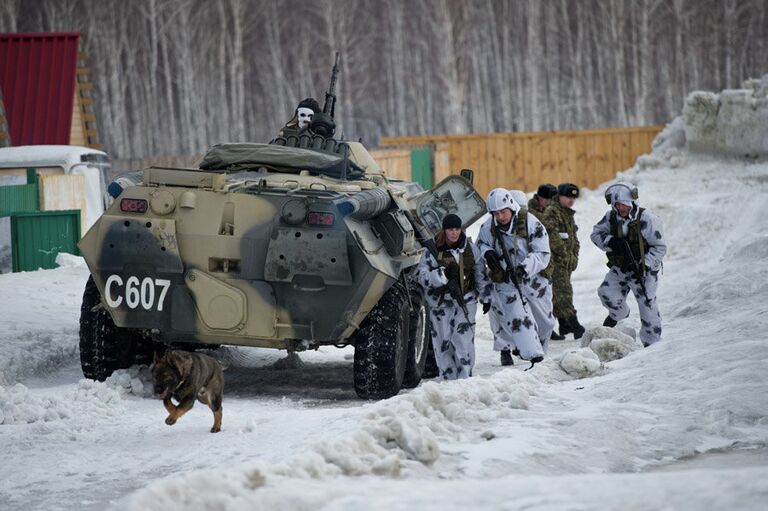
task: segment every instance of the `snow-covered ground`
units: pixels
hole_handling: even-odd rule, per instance
[[[280,351],[226,348],[216,354],[227,364],[222,433],[209,434],[213,414],[200,403],[173,427],[165,426],[162,402],[151,397],[146,366],[120,372],[102,384],[83,379],[79,369],[77,321],[87,270],[80,258],[64,256],[58,269],[0,276],[0,509],[228,509],[233,510],[560,509],[764,509],[768,498],[768,225],[768,165],[679,153],[630,170],[622,177],[639,184],[641,203],[663,219],[669,246],[658,294],[664,322],[663,342],[608,363],[588,378],[573,379],[557,363],[564,353],[580,349],[578,341],[553,342],[546,362],[524,373],[525,363],[502,369],[492,345],[487,316],[478,315],[476,378],[457,382],[428,381],[389,400],[373,403],[357,400],[352,389],[352,350],[331,348],[301,355],[303,367],[275,368]],[[573,282],[579,317],[589,328],[599,326],[606,315],[595,292],[606,270],[604,256],[588,241],[592,226],[607,209],[601,190],[586,191],[576,205],[582,251]],[[621,325],[626,330],[640,326],[633,298],[631,317]]]

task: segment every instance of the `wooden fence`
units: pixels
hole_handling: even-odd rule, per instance
[[[438,182],[449,174],[458,174],[463,167],[475,170],[475,186],[483,196],[496,187],[518,189],[528,192],[536,189],[539,184],[547,182],[557,185],[562,182],[570,182],[593,189],[603,182],[613,179],[617,173],[632,166],[638,156],[650,151],[653,140],[663,127],[659,126],[569,131],[457,135],[385,137],[381,139],[381,146],[397,146],[401,148],[429,145],[434,146],[434,183]]]

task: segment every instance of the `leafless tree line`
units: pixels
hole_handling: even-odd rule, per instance
[[[549,130],[642,125],[667,122],[679,112],[686,92],[737,87],[743,79],[768,73],[768,2],[761,0],[295,0],[0,0],[0,31],[79,31],[92,69],[100,137],[108,151],[121,158],[198,154],[211,144],[224,141],[266,141],[290,118],[298,100],[312,95],[322,102],[335,50],[342,53],[337,119],[344,136],[375,144],[381,135]]]

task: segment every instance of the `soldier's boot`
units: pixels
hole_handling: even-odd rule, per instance
[[[553,330],[550,337],[550,340],[557,341],[561,341],[565,339],[565,336],[559,334],[554,330]]]
[[[603,326],[610,327],[612,328],[616,326],[618,322],[610,317],[610,315],[608,315],[605,319],[603,323]]]
[[[580,339],[585,332],[585,328],[580,324],[576,315],[574,315],[568,319],[569,323],[570,323],[571,329],[575,339]]]
[[[514,364],[511,351],[508,349],[501,350],[500,357],[501,365],[504,366],[511,366]]]
[[[564,339],[568,334],[573,332],[572,327],[569,321],[570,318],[558,318],[559,328],[559,333]]]

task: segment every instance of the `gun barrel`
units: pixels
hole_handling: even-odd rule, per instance
[[[379,187],[368,190],[362,191],[339,202],[337,205],[342,215],[351,217],[357,220],[367,220],[376,217],[388,209],[391,204],[391,198],[388,192],[382,188]]]
[[[336,100],[335,89],[338,73],[338,66],[340,58],[339,52],[336,52],[334,65],[332,69],[330,82],[328,90],[325,95],[325,100],[323,109],[323,113],[330,114],[332,118],[334,114]]]

